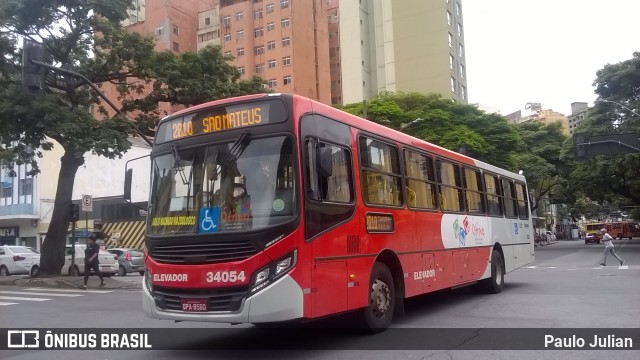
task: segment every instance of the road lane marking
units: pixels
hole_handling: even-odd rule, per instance
[[[79,294],[72,294],[50,293],[31,292],[23,291],[0,291],[0,294],[4,294],[23,295],[35,295],[42,296],[73,297],[80,297],[84,295]]]
[[[19,303],[2,302],[0,302],[0,306],[10,305],[14,305]]]
[[[4,296],[0,296],[0,300],[13,300],[32,301],[46,301],[51,300],[53,299],[41,298],[34,298],[18,297]]]
[[[87,293],[104,294],[113,292],[113,290],[91,290],[69,289],[58,289],[38,288],[28,288],[22,290],[27,291],[45,291],[50,292],[48,291],[59,292],[70,292]]]
[[[627,265],[623,265],[625,266],[619,266],[618,269],[629,269],[629,266]]]

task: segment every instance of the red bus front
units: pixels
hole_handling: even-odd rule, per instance
[[[303,271],[300,267],[298,244],[303,235],[300,229],[301,220],[299,158],[291,108],[292,97],[249,96],[233,103],[215,102],[181,112],[160,123],[151,156],[152,174],[146,237],[146,271],[143,287],[143,309],[148,316],[159,319],[226,322],[234,323],[283,321],[303,317]]]

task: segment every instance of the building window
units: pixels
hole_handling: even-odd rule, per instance
[[[461,44],[459,44],[459,57],[462,58],[463,58],[464,50],[463,45]]]
[[[275,24],[274,22],[271,22],[267,23],[266,27],[267,31],[271,31],[275,29]]]
[[[260,64],[255,66],[255,73],[258,74],[262,74],[264,71],[264,65],[262,64]]]
[[[270,50],[274,50],[276,46],[275,43],[275,41],[269,41],[267,44],[267,49]]]
[[[288,27],[290,23],[289,18],[286,18],[281,20],[281,27],[284,28]]]
[[[230,51],[225,51],[224,54],[225,57],[230,57],[232,56],[232,52]]]
[[[238,30],[236,33],[237,40],[238,39],[243,39],[244,37],[244,31],[242,30]]]
[[[453,36],[450,32],[448,35],[448,43],[450,48],[454,47],[453,46]]]
[[[452,69],[453,71],[454,67],[454,56],[450,54],[450,69]]]
[[[275,68],[276,66],[276,61],[275,59],[271,59],[269,60],[268,61],[268,68]]]
[[[226,27],[230,27],[231,23],[231,18],[230,16],[227,16],[223,17],[223,25]]]
[[[461,7],[460,3],[456,2],[456,14],[459,16],[461,16]]]
[[[211,24],[210,18],[205,18],[205,26],[210,26]]]
[[[447,12],[447,22],[450,27],[451,24],[451,14],[448,10]]]
[[[245,48],[238,48],[237,51],[237,57],[243,56],[245,52],[244,49]]]
[[[231,41],[231,35],[230,33],[226,33],[224,36],[224,40],[227,41]]]
[[[460,38],[462,35],[462,26],[459,22],[457,25],[457,33]]]
[[[289,0],[282,0],[280,1],[281,7],[282,8],[288,8],[289,6]]]
[[[461,99],[465,100],[466,98],[466,88],[464,86],[460,86],[460,91]]]
[[[291,65],[291,57],[289,56],[287,56],[282,58],[282,65],[285,66]]]
[[[164,27],[162,24],[161,26],[157,26],[155,30],[155,34],[158,35],[163,35],[164,33]]]
[[[254,48],[254,55],[260,55],[264,54],[264,46],[259,46]]]
[[[465,68],[464,65],[460,64],[459,69],[460,73],[460,77],[462,78],[466,77],[464,76],[465,72]]]
[[[238,21],[242,21],[244,17],[243,14],[243,12],[240,12],[236,13],[236,20]]]
[[[269,88],[273,88],[277,86],[277,80],[275,79],[269,79],[268,82],[268,86]]]
[[[268,13],[272,13],[274,10],[274,4],[270,3],[272,4],[267,4],[266,7],[266,12]]]
[[[177,42],[173,42],[173,46],[172,47],[173,51],[177,52],[181,51],[179,49],[179,44]]]
[[[456,81],[454,77],[451,77],[450,82],[451,80],[451,91],[454,93],[456,93]]]
[[[245,67],[243,66],[239,67],[238,66],[238,70],[242,76],[243,75],[245,74]]]
[[[292,83],[292,76],[288,75],[283,77],[283,83],[284,85],[288,85]]]
[[[254,31],[254,37],[262,37],[264,34],[264,29],[262,28],[256,28]]]
[[[175,35],[179,35],[179,27],[175,25],[173,27],[173,32]]]
[[[254,20],[262,19],[263,17],[263,11],[261,8],[260,10],[256,10],[254,13]]]
[[[19,186],[19,195],[21,196],[28,195],[32,195],[33,191],[33,178],[26,178],[24,179],[20,179]]]
[[[290,38],[288,37],[282,39],[282,45],[283,47],[290,46]]]

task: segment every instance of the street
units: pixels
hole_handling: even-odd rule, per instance
[[[626,262],[621,268],[610,255],[607,268],[599,266],[603,251],[603,245],[586,245],[580,241],[562,241],[536,249],[536,261],[528,266],[506,275],[504,291],[498,295],[477,295],[468,287],[412,298],[406,301],[405,316],[396,319],[391,327],[403,329],[444,328],[638,328],[640,316],[640,280],[640,239],[615,241],[617,251]],[[193,342],[224,345],[228,341],[249,347],[259,336],[250,324],[236,325],[201,323],[175,323],[146,318],[141,311],[141,290],[102,290],[97,288],[97,280],[92,277],[89,290],[61,289],[8,286],[0,286],[0,328],[207,328],[230,329],[231,337],[223,333]],[[323,338],[315,338],[310,344],[312,350],[278,350],[254,352],[238,350],[230,351],[201,351],[187,352],[174,350],[120,351],[46,351],[10,351],[3,354],[6,359],[80,359],[85,357],[111,359],[139,359],[188,357],[199,358],[236,358],[240,356],[266,358],[404,358],[411,359],[424,358],[487,359],[519,357],[524,359],[540,357],[540,351],[451,351],[431,350],[373,351],[369,350],[349,351],[341,350],[350,347],[344,338],[333,337],[323,344]],[[572,358],[591,359],[636,359],[640,354],[636,351],[565,351],[545,352],[545,358],[564,359]],[[349,316],[341,316],[284,330],[283,335],[274,348],[287,348],[287,330],[292,336],[315,326],[340,327],[341,322],[350,320]],[[139,280],[140,276],[129,275],[126,281]]]

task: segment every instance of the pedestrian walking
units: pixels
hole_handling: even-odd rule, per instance
[[[610,253],[620,262],[620,266],[624,265],[624,260],[621,259],[616,253],[614,249],[614,246],[612,242],[613,238],[607,233],[607,229],[605,228],[601,228],[602,239],[605,245],[605,247],[603,259],[600,265],[605,266],[606,266],[606,261],[608,253]]]
[[[84,282],[80,289],[87,289],[87,284],[90,270],[93,270],[99,277],[101,282],[100,287],[106,286],[100,271],[99,267],[99,263],[98,256],[100,248],[96,243],[96,238],[95,234],[91,234],[87,240],[87,245],[86,245],[84,261],[85,262],[84,273]]]

